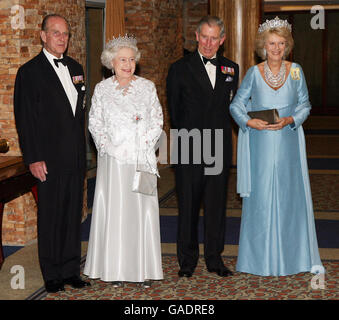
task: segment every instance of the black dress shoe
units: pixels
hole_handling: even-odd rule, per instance
[[[88,282],[83,280],[78,276],[74,276],[64,279],[63,283],[66,284],[70,285],[74,288],[78,289],[82,288],[86,286],[91,286],[90,282]]]
[[[184,270],[180,269],[178,273],[178,276],[181,277],[188,277],[186,278],[192,277],[193,273],[193,271],[189,270]]]
[[[62,281],[60,280],[49,280],[45,282],[45,288],[48,293],[55,293],[60,291],[64,291],[64,286]]]
[[[211,267],[213,268],[208,268],[208,272],[212,272],[212,273],[214,272],[221,277],[233,276],[233,272],[226,267],[225,266],[221,266],[219,267],[215,267],[217,268]]]

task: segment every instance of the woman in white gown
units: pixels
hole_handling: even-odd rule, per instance
[[[96,85],[89,115],[89,129],[93,137],[98,153],[98,162],[95,193],[87,257],[84,272],[90,278],[99,278],[104,281],[112,281],[115,287],[123,286],[123,282],[137,282],[142,283],[144,287],[149,287],[152,280],[159,280],[163,279],[160,235],[158,198],[156,188],[156,177],[158,173],[155,152],[155,145],[161,134],[163,122],[163,114],[154,83],[144,78],[134,75],[136,64],[140,57],[135,38],[126,36],[114,38],[107,45],[101,56],[101,60],[104,66],[113,70],[114,75]],[[146,194],[138,192],[134,189],[136,172],[140,168],[152,178],[155,186],[153,194]]]

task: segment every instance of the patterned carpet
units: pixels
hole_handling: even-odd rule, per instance
[[[185,278],[179,278],[177,275],[177,260],[175,256],[165,255],[163,257],[164,280],[153,282],[153,286],[148,289],[140,288],[136,283],[128,283],[122,288],[115,288],[108,282],[104,282],[100,280],[91,280],[91,286],[81,290],[75,290],[68,286],[63,293],[49,294],[41,300],[210,300],[322,300],[339,300],[339,261],[324,261],[324,266],[327,272],[325,278],[324,288],[312,289],[312,279],[313,275],[309,273],[301,273],[296,275],[283,277],[263,277],[235,272],[233,277],[221,278],[214,274],[208,273],[204,264],[203,258],[199,258],[199,262],[193,277],[189,279]],[[228,258],[224,257],[224,264],[232,270],[235,270],[236,258],[232,257]],[[321,282],[315,281],[316,285],[320,286]]]

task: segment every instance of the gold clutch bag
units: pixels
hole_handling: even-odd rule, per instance
[[[279,118],[279,114],[277,109],[270,109],[268,110],[254,111],[248,112],[248,115],[253,119],[260,119],[269,123],[267,124],[272,124],[276,123]]]

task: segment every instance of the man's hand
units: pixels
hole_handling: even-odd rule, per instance
[[[30,171],[34,177],[38,179],[42,182],[46,181],[46,175],[48,174],[47,169],[47,167],[45,161],[38,161],[40,162],[31,163],[29,166]]]

